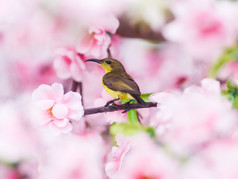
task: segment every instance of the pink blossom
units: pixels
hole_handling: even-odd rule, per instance
[[[57,2],[51,2],[55,5],[52,7],[56,8],[57,12],[59,12],[60,17],[61,16],[68,21],[71,21],[72,24],[81,25],[81,24],[90,23],[96,19],[96,21],[101,21],[99,20],[106,17],[110,14],[118,15],[119,14],[125,9],[125,5],[124,1],[114,1],[112,4],[110,0],[98,0],[94,1],[76,0],[61,0]]]
[[[55,59],[54,60],[54,68],[59,78],[64,79],[72,78],[73,79],[76,81],[82,81],[83,75],[83,73],[86,67],[83,61],[85,60],[85,57],[81,54],[77,53],[74,48],[70,48],[63,48],[59,49],[56,51],[57,55]]]
[[[167,90],[172,89],[183,88],[198,82],[203,78],[204,74],[204,65],[196,63],[179,45],[171,44],[165,44],[158,49],[160,50],[153,50],[157,47],[152,44],[142,40],[138,39],[123,39],[121,46],[121,56],[123,56],[122,62],[129,74],[135,79],[138,84],[140,88],[142,93],[150,93],[158,90]],[[136,53],[131,53],[135,50],[133,49],[137,49]],[[155,83],[151,83],[151,81],[155,81]],[[170,80],[167,80],[168,76]]]
[[[42,155],[41,161],[39,169],[39,179],[51,179],[55,178],[60,179],[103,179],[102,166],[102,156],[103,150],[102,145],[102,141],[100,137],[95,135],[80,136],[72,135],[66,135],[59,138],[51,144],[45,154],[46,155]]]
[[[159,85],[157,89],[163,90],[176,89],[180,88],[182,89],[190,85],[198,82],[202,79],[204,68],[201,64],[195,63],[194,59],[187,53],[184,50],[181,46],[173,44],[169,44],[163,46],[158,54],[159,58],[160,59],[154,59],[161,62],[160,67],[157,71],[157,78],[159,78]],[[167,80],[167,79],[169,75],[170,80]],[[154,62],[150,64],[153,66]]]
[[[107,18],[103,18],[89,27],[88,32],[80,41],[77,49],[79,53],[84,54],[87,56],[98,58],[104,58],[108,56],[107,51],[107,50],[111,43],[111,38],[109,34],[107,33],[114,34],[119,25],[119,21],[113,16],[108,16]]]
[[[9,101],[0,104],[0,133],[0,159],[10,163],[15,163],[25,159],[29,160],[37,158],[37,154],[40,140],[37,132],[28,119],[26,118],[30,116],[30,111],[25,111],[25,107],[28,105],[25,102],[19,105],[19,99],[14,99],[14,103]],[[25,106],[21,105],[24,104]],[[27,113],[27,115],[24,114]]]
[[[238,177],[237,166],[238,158],[237,153],[237,149],[238,145],[237,140],[225,139],[221,139],[223,140],[218,140],[210,145],[204,150],[199,151],[196,155],[192,156],[185,164],[181,170],[180,175],[181,175],[183,179],[188,179],[192,178],[196,179],[205,178],[203,179],[219,178],[223,179],[224,178],[235,179]]]
[[[193,86],[189,87],[184,90],[183,94],[171,94],[159,93],[151,97],[154,100],[159,103],[157,117],[153,123],[155,125],[157,120],[157,128],[165,128],[167,125],[167,133],[164,133],[163,137],[164,141],[170,145],[178,152],[185,153],[196,149],[197,146],[212,140],[216,139],[220,136],[224,136],[231,133],[235,124],[236,120],[236,112],[232,108],[232,104],[220,95],[220,87],[219,82],[211,79],[205,79],[201,81],[201,87],[197,86]],[[167,121],[167,123],[163,123],[163,121]],[[177,142],[177,141],[179,141],[179,146]]]
[[[236,4],[232,2],[222,2],[202,0],[198,2],[194,1],[188,1],[175,3],[172,10],[176,18],[164,28],[163,33],[167,39],[173,42],[178,43],[183,46],[186,51],[194,57],[209,60],[213,59],[218,56],[222,52],[224,48],[231,45],[235,42],[235,38],[237,34],[237,26],[233,19],[237,16],[236,8]]]
[[[127,155],[131,148],[131,144],[129,139],[123,136],[117,135],[115,139],[117,143],[118,146],[113,146],[112,149],[111,153],[109,157],[109,159],[105,166],[105,168],[107,175],[111,178],[116,178],[116,177],[120,171],[123,164],[124,159],[126,155]]]
[[[0,178],[5,179],[19,179],[20,177],[19,173],[13,168],[11,167],[5,166],[1,164],[0,165]]]
[[[176,178],[177,164],[175,160],[174,160],[162,150],[155,144],[153,142],[148,136],[139,135],[132,138],[131,145],[132,145],[131,149],[126,155],[123,160],[123,163],[118,174],[118,178],[121,179],[131,179],[148,178],[159,179]]]
[[[57,130],[65,133],[71,131],[72,129],[71,121],[76,121],[80,120],[84,113],[83,108],[81,101],[81,96],[79,93],[73,92],[69,92],[65,94],[64,93],[63,87],[62,85],[58,83],[54,83],[54,84],[50,86],[46,85],[41,85],[33,92],[32,96],[33,100],[36,104],[45,114],[45,119],[43,119],[43,124],[47,125]]]
[[[201,152],[200,157],[201,155],[201,159],[206,159],[204,160],[205,166],[208,162],[212,165],[210,165],[214,171],[215,175],[215,178],[223,178],[236,179],[238,176],[237,166],[238,158],[237,151],[238,143],[237,139],[233,140],[228,138],[228,139],[219,140],[214,143],[208,147],[206,151]]]

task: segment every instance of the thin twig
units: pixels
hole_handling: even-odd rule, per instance
[[[79,94],[80,92],[82,104],[83,106],[83,89],[82,82],[78,82]]]
[[[82,106],[83,104],[83,91],[82,82],[78,82],[74,80],[73,79],[73,83],[72,86],[71,91],[76,92],[78,91],[80,94],[82,98],[81,100],[82,102]]]
[[[108,51],[108,58],[112,58],[112,55],[110,50],[111,44],[108,46],[107,53]]]
[[[78,87],[78,82],[74,80],[73,81],[71,91],[76,92]]]
[[[128,109],[128,105],[123,104],[121,105],[117,105],[115,106],[111,105],[107,107],[101,107],[85,109],[84,111],[84,115],[89,115],[98,113],[111,112],[117,111],[124,110]],[[129,104],[129,108],[132,110],[135,109],[144,108],[157,107],[157,103],[150,102],[146,102],[146,105],[141,105],[137,103],[135,103]]]
[[[108,57],[108,58],[112,58],[112,55],[110,50],[111,44],[112,43],[110,43],[107,49]],[[113,36],[111,33],[111,32],[106,31],[107,34],[112,40]]]
[[[165,39],[161,32],[156,32],[151,29],[148,25],[144,24],[139,24],[135,25],[130,23],[127,18],[123,17],[121,17],[120,19],[119,17],[120,24],[119,28],[118,28],[116,33],[121,36],[124,37],[134,38],[138,38],[152,41],[159,43],[157,42],[164,42],[165,40]]]

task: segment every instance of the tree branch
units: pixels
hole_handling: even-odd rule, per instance
[[[74,80],[73,81],[71,91],[76,92],[78,87],[78,82]]]
[[[128,108],[128,106],[124,104],[120,105],[111,105],[107,107],[100,107],[85,109],[84,111],[84,115],[89,115],[98,113],[111,112],[123,110],[127,110]],[[129,108],[132,110],[135,109],[144,108],[157,107],[157,103],[150,102],[146,102],[146,106],[145,104],[144,106],[137,103],[135,103],[129,104]]]
[[[119,17],[120,25],[116,33],[121,36],[124,37],[135,38],[139,38],[156,42],[164,42],[165,40],[165,39],[161,33],[162,32],[156,32],[151,29],[148,25],[144,23],[138,24],[135,25],[129,22],[125,17],[121,17],[120,19]]]
[[[79,91],[80,94],[82,98],[82,105],[83,103],[83,91],[82,82],[78,82],[74,80],[73,79],[73,83],[72,86],[71,91],[75,92]]]

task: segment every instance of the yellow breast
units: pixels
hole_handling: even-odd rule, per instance
[[[135,99],[128,93],[121,92],[119,91],[114,91],[110,89],[102,83],[104,88],[108,93],[108,94],[112,96],[112,97],[117,99],[118,98],[122,100],[129,99]]]

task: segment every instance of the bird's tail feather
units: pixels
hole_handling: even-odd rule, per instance
[[[140,96],[135,94],[131,94],[131,95],[138,103],[142,105],[146,105],[146,103]]]

